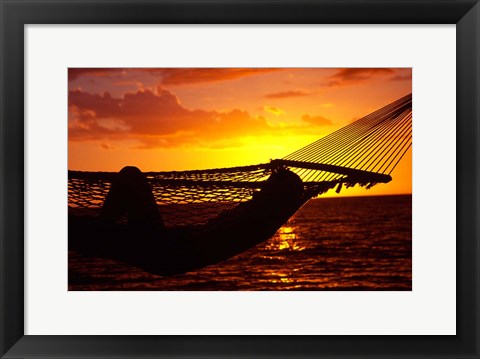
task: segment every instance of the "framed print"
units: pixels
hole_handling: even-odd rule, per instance
[[[479,5],[477,1],[399,2],[348,1],[344,2],[130,2],[116,1],[2,2],[2,62],[1,301],[1,357],[350,357],[478,357],[478,193]],[[305,202],[322,193],[336,198]],[[382,197],[348,197],[364,194],[365,189]]]

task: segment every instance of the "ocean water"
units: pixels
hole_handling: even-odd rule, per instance
[[[187,274],[164,277],[152,275],[136,268],[116,261],[85,257],[73,251],[69,251],[69,290],[132,290],[203,291],[226,290],[230,291],[247,290],[251,291],[274,290],[394,290],[410,291],[412,287],[412,195],[381,196],[338,198],[319,198],[310,201],[295,214],[273,237],[251,249],[226,261]]]

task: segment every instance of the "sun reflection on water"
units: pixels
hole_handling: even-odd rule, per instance
[[[282,272],[272,270],[267,272],[268,280],[268,282],[272,283],[276,283],[289,284],[294,283],[297,281],[293,278],[292,277],[292,273],[289,273],[285,271],[280,271]]]
[[[306,248],[301,243],[298,228],[290,223],[287,223],[279,229],[275,235],[266,243],[265,249],[267,254],[264,258],[274,259],[274,258],[283,260],[284,256],[281,252],[292,251],[302,251]],[[297,285],[297,272],[301,268],[284,268],[280,269],[278,268],[267,270],[266,272],[267,282],[274,284],[284,284],[283,289],[294,289]]]
[[[272,283],[290,283],[294,282],[294,280],[289,278],[282,278],[278,279],[273,279],[269,281]]]
[[[306,248],[300,245],[296,227],[287,224],[281,227],[277,232],[270,242],[267,244],[266,249],[269,250],[280,250],[297,251],[301,251]]]

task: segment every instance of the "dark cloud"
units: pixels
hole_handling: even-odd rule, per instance
[[[274,71],[278,71],[280,69],[258,68],[180,68],[176,69],[164,69],[161,74],[161,78],[160,83],[164,85],[176,85],[200,83],[224,81],[237,79],[249,76],[262,74]]]
[[[326,82],[322,85],[329,87],[340,86],[352,84],[364,81],[373,77],[382,76],[395,75],[395,70],[387,68],[346,68],[338,71],[334,74],[328,77]]]
[[[276,107],[268,106],[264,106],[263,110],[266,112],[273,114],[276,116],[279,116],[285,113],[282,109]]]
[[[308,96],[308,93],[301,91],[295,90],[291,90],[293,91],[289,91],[272,93],[264,95],[265,98],[274,99],[281,99],[286,98],[299,97]]]
[[[110,145],[105,143],[101,143],[100,146],[102,148],[106,150],[114,150],[115,148]]]
[[[245,77],[281,70],[272,68],[69,68],[69,81],[75,80],[82,76],[99,77],[117,77],[132,73],[147,73],[158,78],[158,82],[163,85],[178,85],[202,83],[215,82],[239,79]]]
[[[119,75],[126,70],[122,68],[68,68],[68,82],[73,81],[83,76],[100,77],[109,77]]]

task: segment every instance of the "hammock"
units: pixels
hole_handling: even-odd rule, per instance
[[[181,273],[221,261],[239,253],[269,238],[307,201],[332,189],[340,192],[343,187],[361,186],[368,189],[379,183],[389,183],[392,179],[390,175],[411,146],[412,94],[409,94],[283,158],[257,165],[203,170],[156,172],[144,173],[150,184],[166,229],[165,240],[140,239],[129,233],[125,218],[105,231],[105,225],[98,225],[98,214],[116,174],[111,172],[94,172],[68,171],[69,241],[69,248],[92,254],[121,260],[138,266],[152,273],[163,274]],[[302,193],[294,198],[269,205],[254,200],[266,189],[274,174],[282,171],[292,172],[300,179],[303,187]]]

